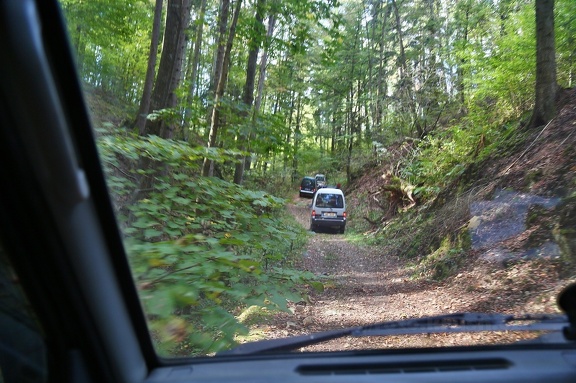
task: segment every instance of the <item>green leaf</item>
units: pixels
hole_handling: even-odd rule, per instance
[[[191,199],[180,197],[176,197],[172,198],[172,200],[177,203],[183,205],[187,205],[191,203],[192,201]]]
[[[287,311],[288,309],[287,305],[287,301],[285,297],[280,295],[276,292],[272,292],[269,296],[269,298],[280,310]]]
[[[153,229],[146,229],[144,232],[145,239],[146,238],[152,238],[157,237],[163,234],[161,231]]]
[[[316,281],[312,281],[311,280],[310,285],[317,293],[321,293],[324,292],[324,285],[322,282]]]
[[[172,295],[172,291],[168,289],[160,289],[146,294],[142,297],[146,310],[146,312],[150,314],[157,315],[163,318],[166,318],[171,315],[174,311],[176,307],[176,302]]]

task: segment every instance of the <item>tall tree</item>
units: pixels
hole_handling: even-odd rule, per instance
[[[266,77],[266,70],[268,63],[268,55],[276,21],[276,16],[273,12],[268,19],[268,25],[264,50],[260,61],[259,68],[258,85],[256,97],[254,104],[252,120],[252,124],[255,126],[259,117],[262,104],[264,89],[264,85]],[[250,170],[252,163],[252,159],[250,156],[246,158],[245,165],[245,170]],[[252,129],[250,133],[249,142],[252,143],[256,137],[255,129]],[[266,169],[264,166],[264,172]]]
[[[242,101],[244,105],[244,110],[243,115],[245,124],[245,128],[240,132],[239,137],[240,144],[239,149],[244,152],[248,147],[248,139],[250,134],[244,130],[252,124],[249,120],[250,113],[249,112],[253,105],[256,73],[257,67],[257,61],[260,47],[265,36],[264,28],[263,24],[265,0],[258,0],[256,6],[256,11],[249,43],[249,51],[247,63],[246,78],[243,90]],[[241,184],[243,180],[246,158],[242,158],[236,164],[234,176],[234,183]]]
[[[191,0],[168,0],[167,14],[162,53],[156,81],[151,101],[151,110],[156,111],[176,108],[177,102],[176,89],[180,86],[182,79],[182,68],[185,56],[186,40],[186,31],[188,27],[190,16]],[[143,132],[160,136],[164,138],[173,138],[176,122],[173,118],[161,118],[157,120],[148,122]]]
[[[554,0],[535,0],[536,20],[536,71],[535,102],[532,117],[529,125],[534,127],[545,124],[553,118],[556,112],[555,105],[557,89],[555,45],[554,16]]]
[[[177,103],[176,90],[181,82],[181,75],[186,43],[185,36],[189,21],[191,0],[169,0],[168,4],[163,46],[158,73],[151,99],[150,107],[154,111],[175,109]],[[165,171],[164,165],[144,156],[140,161],[139,168],[149,171],[144,175],[140,177],[138,191],[131,198],[136,201],[146,195],[152,186],[156,175]],[[176,119],[163,117],[154,121],[147,121],[141,135],[150,134],[159,136],[163,138],[172,138],[176,124]]]
[[[156,0],[154,10],[153,23],[149,53],[148,63],[142,96],[138,112],[135,123],[135,127],[137,128],[140,135],[144,135],[147,116],[149,109],[154,81],[160,32],[162,12],[163,0]]]
[[[391,6],[380,4],[378,8],[378,20],[380,23],[380,27],[376,22],[374,25],[374,30],[376,33],[378,26],[380,29],[377,35],[375,34],[374,38],[377,42],[378,46],[378,55],[379,59],[376,86],[376,105],[374,109],[375,114],[374,121],[375,126],[379,128],[383,121],[383,116],[385,109],[385,99],[387,95],[387,82],[385,77],[386,69],[388,62],[388,56],[385,50],[387,42],[386,41],[386,37],[388,26],[388,21],[392,8]]]
[[[457,4],[458,12],[456,14],[456,19],[458,30],[457,29],[458,38],[457,43],[462,52],[459,56],[456,72],[456,88],[458,92],[460,114],[466,114],[465,81],[465,67],[467,63],[467,55],[463,52],[465,52],[469,43],[469,31],[471,8],[471,1],[465,1]]]
[[[242,2],[242,0],[236,0],[236,6],[230,27],[228,30],[227,38],[225,38],[226,34],[229,4],[229,0],[222,0],[222,4],[219,24],[220,36],[218,46],[224,48],[222,55],[218,54],[215,65],[217,75],[214,99],[209,119],[210,127],[207,147],[210,148],[216,147],[216,143],[219,132],[220,124],[220,103],[224,93],[228,75],[231,52]],[[203,176],[213,176],[213,162],[206,157],[203,162],[202,173]]]
[[[207,0],[201,0],[200,8],[198,12],[198,15],[194,23],[196,28],[194,43],[194,48],[192,51],[188,66],[189,73],[188,78],[189,83],[184,115],[183,127],[184,131],[184,137],[187,141],[189,134],[190,121],[192,114],[192,108],[194,103],[194,99],[198,92],[198,73],[200,62],[203,38]]]
[[[276,20],[276,15],[270,14],[268,21],[268,25],[265,48],[259,65],[259,69],[258,88],[257,94],[255,102],[254,113],[254,119],[258,115],[261,106],[263,95],[264,85],[266,77],[266,69],[268,62],[268,54],[271,41],[275,26]]]

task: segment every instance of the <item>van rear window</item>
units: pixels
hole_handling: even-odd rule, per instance
[[[344,207],[344,203],[342,195],[338,194],[319,194],[316,201],[316,206],[319,207],[325,207],[342,208]]]
[[[301,184],[302,184],[303,187],[309,187],[313,185],[313,181],[311,180],[305,179],[307,180],[303,180]]]

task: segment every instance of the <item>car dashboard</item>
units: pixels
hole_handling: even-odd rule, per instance
[[[576,350],[569,348],[546,347],[522,348],[512,346],[507,348],[496,348],[470,349],[462,348],[406,351],[366,352],[362,354],[345,353],[329,354],[311,354],[301,353],[289,355],[274,355],[196,363],[160,368],[154,371],[146,381],[147,383],[174,382],[274,382],[278,383],[311,382],[500,382],[574,382],[576,378]]]

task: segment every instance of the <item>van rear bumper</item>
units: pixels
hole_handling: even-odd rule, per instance
[[[346,219],[344,218],[327,218],[317,217],[311,219],[311,225],[318,227],[345,227],[346,223]]]

